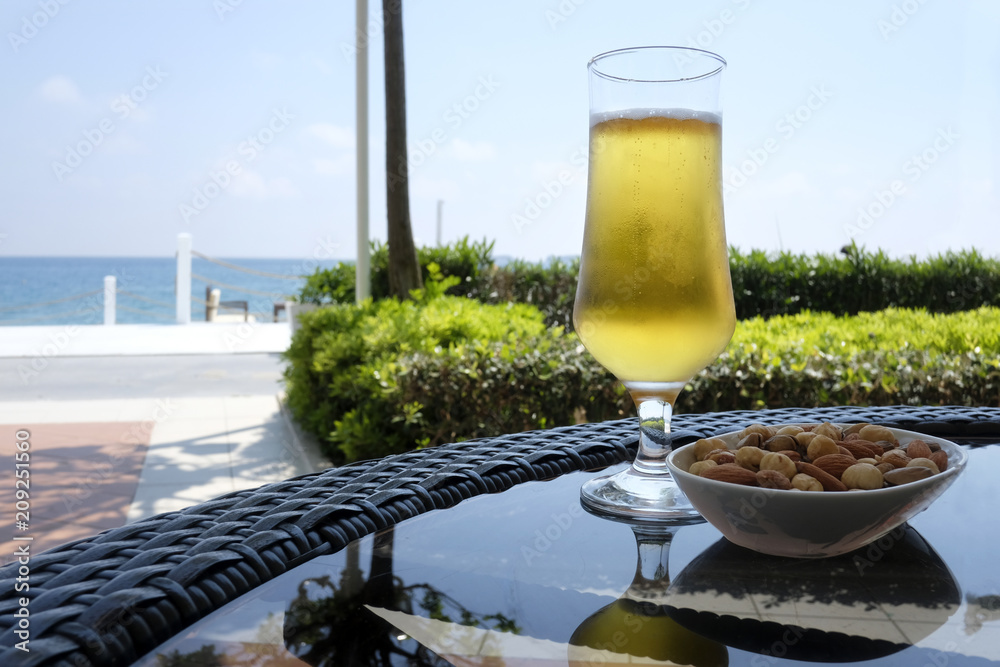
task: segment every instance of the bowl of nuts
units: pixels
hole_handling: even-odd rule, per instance
[[[740,431],[703,439],[672,451],[666,462],[677,483],[696,509],[731,542],[762,553],[798,558],[822,558],[843,554],[873,542],[930,506],[955,480],[967,464],[967,453],[952,441],[913,432],[871,424],[824,424],[752,425]]]

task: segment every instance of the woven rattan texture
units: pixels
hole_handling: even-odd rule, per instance
[[[195,621],[264,582],[315,556],[340,550],[351,541],[429,510],[446,508],[479,494],[500,492],[522,482],[552,478],[573,471],[599,468],[630,459],[635,453],[637,426],[633,419],[523,433],[443,446],[334,469],[229,495],[180,511],[156,516],[31,557],[29,593],[15,593],[18,563],[0,569],[0,632],[3,664],[88,666],[129,664]],[[735,429],[754,422],[771,423],[814,421],[875,422],[942,436],[1000,437],[1000,409],[890,407],[751,411],[675,416],[675,433],[680,441]],[[30,654],[16,649],[18,596],[30,596]]]

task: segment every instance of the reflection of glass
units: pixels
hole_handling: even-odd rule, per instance
[[[670,419],[674,401],[686,382],[724,349],[734,332],[735,316],[725,237],[721,187],[721,121],[717,84],[726,61],[706,51],[668,47],[644,47],[601,54],[590,61],[591,125],[586,227],[574,313],[574,326],[587,349],[627,387],[637,406],[641,426],[639,451],[631,468],[614,476],[595,479],[583,486],[582,497],[587,506],[611,514],[652,516],[681,522],[698,516],[671,478],[664,461],[670,450]]]
[[[672,583],[664,602],[671,616],[686,627],[740,649],[771,656],[807,661],[844,662],[874,659],[909,648],[941,627],[958,609],[962,599],[958,585],[946,564],[915,529],[904,525],[869,546],[841,556],[817,560],[795,560],[756,553],[721,539],[688,564]],[[907,664],[925,664],[915,659]]]
[[[570,639],[569,659],[571,666],[633,664],[632,657],[640,657],[666,664],[705,666],[728,666],[728,652],[724,645],[701,636],[674,621],[660,604],[669,586],[668,558],[670,544],[677,527],[645,527],[634,525],[633,530],[638,544],[638,564],[633,582],[619,599],[594,613],[580,624]]]

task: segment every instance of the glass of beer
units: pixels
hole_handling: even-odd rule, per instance
[[[684,523],[702,520],[676,485],[664,463],[671,448],[670,422],[674,401],[687,382],[725,349],[735,329],[735,314],[723,217],[719,80],[726,63],[720,56],[697,49],[673,47],[642,47],[613,51],[596,56],[589,62],[590,102],[589,168],[585,231],[573,318],[576,331],[589,352],[625,385],[637,407],[641,431],[636,459],[627,470],[588,481],[581,490],[582,502],[595,512]]]

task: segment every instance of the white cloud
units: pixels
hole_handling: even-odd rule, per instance
[[[236,197],[259,199],[290,197],[298,195],[298,191],[287,177],[279,177],[271,179],[265,179],[259,172],[245,170],[234,178],[228,190]]]
[[[476,142],[468,142],[457,138],[452,140],[449,146],[449,151],[452,157],[460,161],[483,161],[493,159],[496,155],[495,147],[492,143],[484,141]]]
[[[353,149],[355,142],[354,131],[350,129],[345,128],[329,123],[316,123],[307,127],[307,132],[317,138],[335,148],[340,149]]]
[[[61,75],[57,75],[49,78],[42,82],[38,89],[38,91],[44,100],[60,104],[68,104],[73,105],[82,103],[83,99],[78,87],[72,80],[65,76]]]

